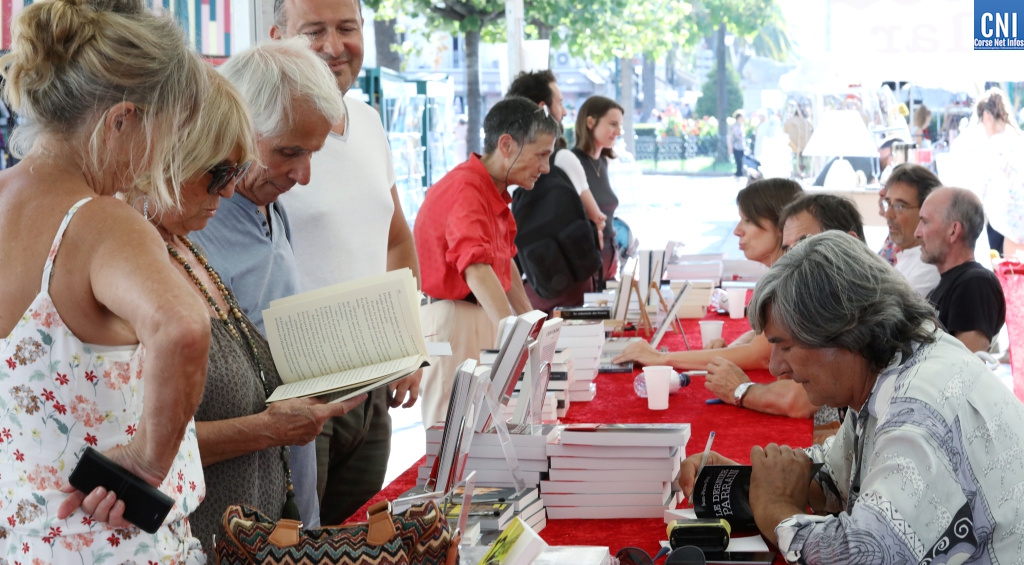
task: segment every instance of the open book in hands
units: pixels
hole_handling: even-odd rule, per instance
[[[268,340],[273,357],[284,384],[278,387],[268,399],[267,403],[292,398],[319,396],[330,402],[341,401],[408,376],[427,363],[428,355],[419,317],[420,297],[412,271],[406,268],[273,301],[263,312]]]

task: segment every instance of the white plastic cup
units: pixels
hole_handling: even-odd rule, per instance
[[[646,366],[644,370],[647,392],[648,408],[652,410],[663,410],[668,408],[669,402],[670,379],[673,373],[672,367],[668,366]]]
[[[707,320],[703,320],[699,322],[702,341],[702,346],[705,350],[713,340],[720,339],[722,335],[722,331],[724,323],[723,321]]]
[[[729,315],[731,319],[740,319],[744,317],[746,302],[746,294],[747,292],[745,288],[739,288],[735,289],[727,289]]]

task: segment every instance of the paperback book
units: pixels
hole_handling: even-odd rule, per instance
[[[268,399],[268,403],[291,398],[320,396],[329,402],[338,402],[405,377],[427,364],[428,353],[419,318],[420,295],[411,271],[406,268],[273,301],[263,313],[268,341],[274,360],[283,382]]]

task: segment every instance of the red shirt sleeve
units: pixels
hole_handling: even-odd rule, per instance
[[[491,213],[490,207],[478,191],[467,190],[462,192],[458,201],[453,203],[449,216],[450,220],[445,227],[445,237],[448,247],[445,254],[446,261],[456,269],[461,276],[465,270],[471,264],[482,263],[494,266],[495,258],[495,243],[492,236],[496,232],[495,219]]]

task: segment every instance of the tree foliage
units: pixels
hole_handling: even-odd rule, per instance
[[[599,63],[618,58],[629,58],[645,52],[659,59],[675,45],[685,42],[695,33],[691,16],[694,7],[685,0],[648,0],[641,2],[629,0],[527,0],[525,6],[526,17],[529,23],[548,26],[555,30],[551,35],[552,47],[566,46],[572,55]]]
[[[724,112],[719,112],[717,101],[717,69],[713,67],[702,87],[702,95],[697,101],[694,112],[697,117],[728,116],[743,106],[743,97],[739,76],[731,64],[726,64],[726,85],[727,101]]]

